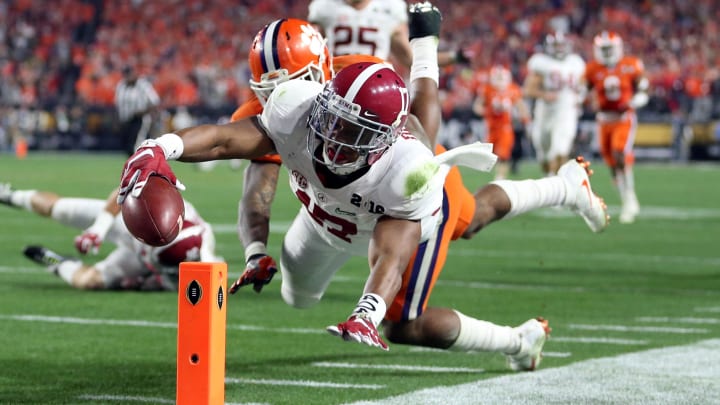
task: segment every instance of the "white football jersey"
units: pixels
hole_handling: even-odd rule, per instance
[[[440,215],[439,211],[442,205],[444,177],[433,160],[433,154],[424,144],[408,133],[402,134],[384,155],[370,167],[369,171],[349,184],[339,188],[324,187],[315,170],[313,160],[308,150],[308,118],[316,96],[322,91],[323,85],[315,82],[293,80],[281,84],[271,95],[261,116],[261,121],[275,145],[288,172],[291,189],[313,219],[314,228],[328,243],[342,250],[365,255],[377,220],[382,216],[421,221],[423,240],[427,239],[435,231]]]
[[[399,25],[407,23],[408,19],[406,2],[401,0],[371,0],[367,6],[360,10],[355,9],[342,0],[312,0],[309,6],[308,21],[323,28],[332,55],[363,54],[370,54],[387,61],[390,51],[390,39],[393,32]]]
[[[527,63],[528,67],[528,71],[539,74],[543,78],[542,89],[557,92],[558,98],[553,103],[548,103],[540,99],[536,100],[536,113],[539,107],[543,112],[550,113],[556,111],[560,112],[569,108],[577,108],[578,104],[582,102],[581,98],[581,84],[585,69],[585,62],[579,55],[572,53],[561,59],[555,58],[543,53],[538,53],[531,56]]]

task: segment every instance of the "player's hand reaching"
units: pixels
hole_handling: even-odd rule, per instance
[[[84,255],[89,253],[96,254],[99,252],[100,247],[113,224],[115,220],[115,215],[103,209],[96,217],[94,223],[74,239],[74,243],[77,250]]]
[[[271,282],[274,275],[277,271],[277,266],[275,260],[270,256],[264,254],[250,259],[247,263],[246,268],[238,280],[231,285],[229,291],[232,295],[241,287],[249,284],[253,284],[253,289],[258,293],[260,293],[263,287]]]
[[[158,142],[153,140],[149,140],[144,142],[130,158],[126,162],[123,169],[117,203],[122,204],[129,194],[135,197],[139,196],[148,180],[151,175],[158,175],[164,177],[180,190],[185,190],[185,186],[178,180],[170,168],[167,162],[165,152]]]
[[[103,237],[87,229],[82,234],[75,237],[74,242],[76,249],[82,254],[89,254],[87,253],[97,254],[103,241]]]
[[[366,344],[372,347],[378,347],[386,351],[390,349],[380,336],[375,326],[370,318],[361,314],[352,315],[347,321],[346,321],[333,326],[329,326],[325,329],[331,334],[340,337],[346,341],[351,341]]]

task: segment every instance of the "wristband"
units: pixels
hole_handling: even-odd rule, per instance
[[[384,318],[387,310],[385,302],[378,294],[368,293],[362,296],[352,314],[361,317],[369,318],[373,323],[376,328]]]
[[[245,249],[245,255],[246,263],[253,259],[257,255],[267,255],[267,249],[264,243],[259,241],[254,241],[249,244]]]
[[[182,156],[184,145],[182,138],[173,133],[167,133],[157,138],[144,141],[140,146],[152,146],[156,145],[161,147],[164,153],[166,160],[175,160]]]

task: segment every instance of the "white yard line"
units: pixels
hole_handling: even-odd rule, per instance
[[[716,318],[707,318],[685,317],[639,317],[635,319],[639,322],[671,323],[696,324],[700,324],[715,325],[720,324],[720,319]]]
[[[688,334],[702,334],[710,332],[706,329],[692,328],[664,327],[646,326],[609,325],[600,325],[578,324],[570,324],[566,326],[570,329],[580,330],[601,331],[631,332],[654,333],[665,333]]]
[[[386,387],[385,385],[369,384],[353,384],[329,382],[304,380],[286,380],[264,379],[232,378],[227,377],[225,380],[226,384],[247,384],[264,385],[287,386],[294,386],[320,388],[347,389],[374,389],[372,390],[382,389]]]
[[[419,366],[383,364],[342,363],[340,362],[314,362],[311,366],[327,368],[339,368],[362,369],[400,370],[401,371],[413,371],[439,373],[483,373],[485,369],[458,367],[447,367]]]

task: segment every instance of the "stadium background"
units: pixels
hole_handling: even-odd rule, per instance
[[[186,106],[195,122],[215,122],[224,117],[249,96],[247,56],[252,37],[267,21],[286,16],[306,17],[308,1],[138,0],[117,2],[97,0],[4,0],[0,6],[0,150],[10,151],[21,138],[33,149],[117,150],[118,146],[117,121],[111,100],[123,66],[133,64],[152,81],[162,99],[162,118],[152,132],[157,135],[174,128],[172,119],[180,106]],[[640,110],[637,145],[640,158],[683,159],[720,159],[720,131],[716,122],[720,115],[720,40],[718,1],[583,1],[541,0],[509,1],[500,8],[489,2],[463,1],[438,2],[445,19],[441,50],[465,49],[473,53],[471,64],[448,67],[442,72],[443,110],[446,121],[445,139],[482,136],[482,126],[470,109],[474,91],[492,62],[509,65],[517,82],[525,79],[525,63],[549,30],[558,29],[569,32],[576,51],[587,60],[592,57],[591,38],[603,29],[615,30],[625,39],[626,51],[644,60],[651,85],[649,105]],[[580,124],[579,151],[594,151],[592,117],[588,112]]]

